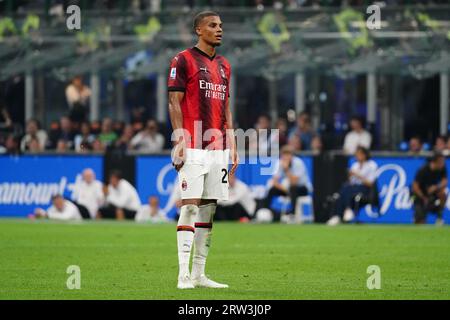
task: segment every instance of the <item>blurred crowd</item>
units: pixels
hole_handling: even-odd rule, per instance
[[[88,121],[89,115],[89,100],[91,93],[90,88],[82,82],[82,78],[77,76],[68,85],[65,90],[66,101],[68,107],[67,114],[56,121],[52,121],[47,128],[43,127],[38,119],[29,119],[22,129],[18,123],[14,123],[5,102],[0,102],[0,154],[6,154],[37,153],[50,151],[60,153],[72,152],[81,153],[102,153],[113,150],[125,153],[132,151],[143,153],[159,153],[172,148],[170,123],[159,123],[154,119],[148,116],[150,112],[143,107],[132,108],[128,121],[115,120],[107,116],[100,121]],[[347,154],[353,155],[359,145],[372,151],[377,148],[373,136],[372,130],[368,130],[364,117],[357,115],[351,116],[347,124],[343,125],[347,132],[340,138],[325,142],[321,132],[318,127],[313,125],[310,114],[304,111],[289,119],[283,116],[273,120],[268,114],[259,114],[252,129],[245,132],[247,139],[245,145],[238,147],[263,155],[270,155],[273,150],[288,145],[294,152],[307,151],[318,154],[325,150],[341,150]],[[418,155],[425,151],[439,151],[446,155],[450,155],[450,139],[446,136],[439,136],[433,141],[425,141],[419,136],[414,135],[407,141],[403,141],[396,150]],[[239,124],[235,124],[235,128],[240,128]]]
[[[65,153],[69,152],[82,153],[103,153],[114,150],[125,153],[131,151],[142,153],[160,153],[171,149],[171,131],[167,124],[160,124],[154,119],[144,117],[144,111],[140,108],[134,109],[129,122],[104,118],[100,121],[74,120],[68,115],[62,117],[57,121],[51,122],[48,128],[43,128],[37,119],[27,120],[24,132],[20,134],[14,132],[14,124],[8,115],[7,109],[3,108],[0,114],[0,154],[18,155],[24,153],[35,153],[50,152]],[[325,150],[319,130],[313,127],[308,112],[301,112],[293,124],[284,118],[278,118],[273,126],[270,116],[263,114],[258,117],[253,130],[248,136],[246,149],[261,154],[269,155],[273,148],[289,145],[295,152],[306,151],[318,154]],[[372,134],[365,128],[363,118],[354,115],[350,120],[342,145],[330,146],[326,149],[341,150],[348,154],[354,154],[358,146],[363,146],[371,150],[373,143]],[[427,142],[418,136],[414,136],[399,145],[398,150],[413,155],[418,155],[427,151],[439,151],[446,155],[450,155],[450,137],[440,135],[432,142]]]

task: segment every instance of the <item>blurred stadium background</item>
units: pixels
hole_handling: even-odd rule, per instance
[[[341,149],[351,116],[360,116],[372,137],[371,149],[379,164],[389,165],[380,181],[380,195],[385,202],[382,217],[366,214],[363,221],[411,223],[411,203],[403,201],[416,171],[433,148],[449,153],[450,143],[446,137],[449,132],[450,13],[448,1],[404,0],[371,1],[357,0],[289,0],[281,1],[247,0],[50,1],[25,1],[3,0],[0,4],[0,91],[1,122],[0,151],[9,156],[1,157],[3,190],[1,216],[26,216],[35,206],[49,205],[49,199],[23,195],[14,200],[6,195],[15,183],[21,184],[23,194],[34,185],[68,182],[60,190],[70,198],[70,188],[83,168],[93,166],[99,179],[107,176],[111,169],[122,168],[125,177],[136,187],[143,203],[152,193],[159,196],[161,205],[174,214],[168,203],[176,173],[167,167],[171,128],[168,119],[166,82],[169,60],[178,52],[194,44],[195,38],[191,30],[193,14],[205,8],[218,11],[224,22],[225,37],[219,52],[230,60],[233,70],[231,97],[236,126],[243,129],[265,127],[263,116],[269,116],[268,128],[279,128],[284,136],[282,143],[291,143],[306,162],[315,187],[314,197],[316,221],[325,221],[327,214],[320,205],[342,182],[349,158]],[[78,75],[91,92],[85,104],[88,131],[95,137],[88,145],[79,146],[74,138],[81,128],[79,115],[74,115],[66,91],[72,79]],[[148,151],[130,145],[131,138],[146,127],[148,118],[156,120],[154,125],[164,138],[164,144]],[[298,115],[307,112],[315,139],[313,144],[290,141],[289,132],[295,131]],[[251,187],[256,198],[261,197],[268,177],[259,177],[251,167],[243,165],[237,175]],[[46,132],[45,144],[24,142],[29,119],[36,119],[40,128]],[[66,7],[76,3],[81,9],[81,30],[68,30]],[[381,9],[381,28],[372,30],[366,28],[367,6],[377,4]]]

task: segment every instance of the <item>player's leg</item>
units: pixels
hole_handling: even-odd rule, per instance
[[[207,278],[205,274],[205,267],[207,258],[211,244],[213,220],[217,205],[217,199],[228,199],[228,154],[222,154],[224,161],[215,161],[209,165],[209,170],[205,177],[204,190],[197,217],[195,220],[194,251],[192,270],[191,277],[195,286],[198,287],[221,288],[227,288],[228,285],[218,283]]]
[[[197,165],[191,165],[185,164],[181,169],[179,173],[179,179],[182,201],[182,205],[180,209],[180,216],[177,225],[177,240],[179,267],[178,284],[178,289],[183,289],[194,288],[191,279],[189,271],[189,265],[191,250],[193,242],[195,229],[194,224],[195,223],[194,219],[198,214],[201,195],[203,192],[204,177],[201,166]]]

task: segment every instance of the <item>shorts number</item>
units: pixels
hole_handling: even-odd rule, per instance
[[[227,178],[228,173],[227,169],[222,169],[222,171],[224,174],[222,178],[222,183],[228,183]]]

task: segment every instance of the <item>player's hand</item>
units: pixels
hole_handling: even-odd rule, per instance
[[[239,162],[239,156],[237,151],[236,148],[232,148],[230,155],[231,157],[232,162],[232,166],[230,170],[230,175],[234,175],[235,172],[238,166]]]
[[[281,159],[280,162],[281,168],[282,166],[283,171],[288,171],[289,169],[289,162],[284,159]]]
[[[180,139],[179,141],[174,147],[172,151],[172,163],[174,167],[177,172],[182,168],[185,162],[186,154],[186,144],[184,140],[185,139]]]
[[[435,193],[438,189],[439,188],[435,185],[433,185],[429,187],[427,191],[428,191],[428,194],[432,194]]]
[[[45,211],[41,208],[37,208],[36,210],[35,208],[34,214],[36,218],[42,218],[46,216],[46,215]]]

